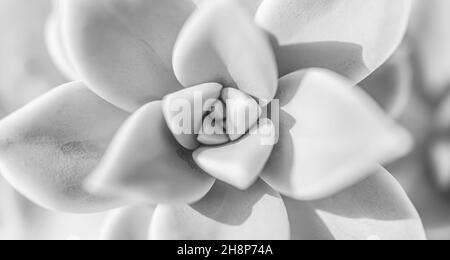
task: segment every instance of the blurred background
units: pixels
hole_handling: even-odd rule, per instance
[[[389,166],[388,169],[401,183],[421,215],[430,239],[450,239],[450,31],[447,27],[450,23],[450,0],[415,0],[409,29],[404,41],[393,57],[360,85],[370,93],[393,116],[413,133],[416,145],[413,154]],[[51,0],[0,0],[0,116],[2,117],[14,111],[46,91],[67,81],[61,73],[55,68],[46,48],[45,29],[48,16],[51,11]],[[30,202],[17,193],[0,177],[0,239],[97,239],[105,214],[87,215],[75,215],[50,212]]]

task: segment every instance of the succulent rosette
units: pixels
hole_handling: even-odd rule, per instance
[[[196,239],[425,239],[424,231],[418,214],[401,187],[383,166],[407,154],[412,146],[412,138],[365,91],[355,86],[385,62],[401,42],[407,26],[411,4],[409,0],[325,0],[248,0],[244,1],[226,0],[194,1],[186,0],[59,0],[48,24],[47,37],[54,61],[73,82],[55,88],[0,122],[0,164],[3,175],[16,189],[40,205],[57,210],[81,213],[99,212],[124,207],[112,213],[105,226],[104,238]],[[179,131],[180,123],[190,126],[187,131]]]

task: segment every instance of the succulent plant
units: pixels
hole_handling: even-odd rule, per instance
[[[407,29],[411,10],[411,0],[262,0],[97,0],[56,0],[53,14],[49,18],[46,33],[49,49],[55,63],[70,82],[55,88],[0,121],[0,172],[12,186],[35,203],[53,210],[77,213],[95,213],[116,209],[105,223],[101,238],[107,239],[426,239],[420,217],[402,188],[384,167],[411,152],[413,144],[410,134],[394,120],[405,106],[405,92],[380,87],[369,81],[400,45]],[[189,125],[188,131],[179,131],[180,123]]]

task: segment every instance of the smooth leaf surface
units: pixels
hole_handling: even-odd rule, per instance
[[[386,116],[379,106],[362,90],[352,86],[351,82],[333,72],[320,69],[311,69],[290,74],[280,80],[278,97],[281,107],[279,122],[280,128],[280,139],[273,152],[261,177],[278,191],[285,195],[302,200],[314,200],[323,198],[345,189],[364,179],[382,164],[390,162],[406,154],[411,149],[412,143],[410,135],[390,118]]]
[[[392,1],[388,0],[348,0],[344,1],[336,0],[265,0],[259,7],[256,16],[256,22],[272,36],[280,73],[282,76],[301,69],[316,67],[332,70],[350,79],[352,83],[358,83],[386,61],[398,46],[403,38],[406,30],[411,8],[411,0]]]
[[[175,139],[167,126],[162,113],[162,101],[155,101],[144,106],[133,114],[121,128],[110,145],[100,165],[86,183],[89,189],[102,193],[121,196],[134,203],[191,203],[198,201],[211,189],[214,179],[197,167],[192,159],[192,152],[183,148]]]
[[[175,41],[180,29],[196,6],[189,0],[102,0],[95,1],[87,0],[66,0],[62,2],[62,7],[64,39],[67,45],[69,56],[79,74],[92,90],[110,102],[128,111],[133,111],[148,102],[161,99],[165,95],[181,89],[173,73],[172,64],[172,54]]]
[[[160,239],[179,240],[263,240],[289,239],[289,224],[285,208],[281,197],[263,182],[259,182],[246,191],[239,191],[218,181],[209,194],[201,201],[191,206],[175,206],[159,205],[155,212],[150,229],[150,238],[156,240]]]
[[[0,166],[3,176],[18,190],[32,200],[48,208],[69,211],[81,212],[102,211],[118,205],[118,201],[110,197],[96,196],[84,189],[82,185],[84,180],[98,164],[114,134],[127,117],[127,113],[113,106],[97,96],[79,82],[74,82],[59,87],[51,91],[4,119],[0,123]]]
[[[184,26],[178,38],[175,46],[173,62],[175,74],[180,82],[186,87],[209,82],[219,82],[225,87],[235,87],[250,95],[267,100],[271,100],[276,92],[278,74],[274,55],[267,37],[256,25],[251,17],[236,0],[216,0],[204,4],[193,14]]]
[[[393,240],[422,240],[426,238],[422,223],[417,212],[400,185],[386,170],[382,169],[370,177],[338,194],[322,200],[310,202],[299,202],[285,197],[286,207],[288,211],[290,220],[292,239],[301,240]]]
[[[109,212],[104,222],[100,236],[100,240],[146,240],[148,237],[148,228],[150,224],[153,214],[155,206],[129,206],[124,208],[119,209]]]

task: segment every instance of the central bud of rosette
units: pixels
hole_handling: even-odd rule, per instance
[[[220,145],[237,140],[246,134],[258,121],[262,113],[262,109],[255,99],[241,91],[234,88],[223,88],[220,84],[214,83],[210,83],[188,88],[165,97],[163,103],[164,116],[169,128],[179,143],[187,149],[193,150],[201,145],[211,146],[216,145]]]
[[[230,141],[235,141],[246,134],[257,122],[261,114],[261,108],[256,101],[256,100],[237,89],[231,88],[222,89],[220,98],[215,100],[213,99],[205,103],[205,112],[202,125],[198,134],[197,140],[200,144],[207,145],[217,145],[224,144]]]
[[[197,165],[207,173],[238,188],[246,189],[256,180],[270,155],[276,140],[276,131],[272,121],[265,117],[268,113],[266,103],[259,102],[251,96],[236,88],[224,88],[220,83],[208,83],[187,88],[164,97],[162,104],[163,114],[168,127],[179,144],[186,149],[194,151],[193,158]]]

